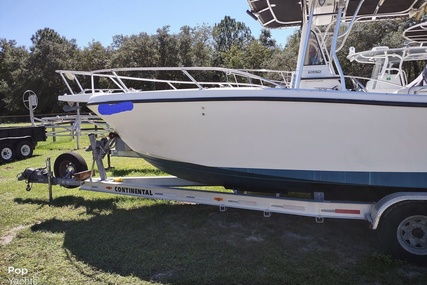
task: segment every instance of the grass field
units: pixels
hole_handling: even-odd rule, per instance
[[[427,269],[396,260],[381,252],[375,231],[369,230],[367,222],[346,220],[327,220],[322,224],[318,224],[311,218],[274,214],[269,218],[264,218],[261,212],[231,209],[221,213],[216,207],[152,200],[54,187],[53,192],[54,202],[49,204],[47,186],[34,184],[32,190],[27,193],[25,183],[17,181],[16,175],[28,167],[43,167],[48,156],[54,160],[60,153],[74,149],[76,143],[66,138],[59,139],[55,144],[50,137],[47,142],[40,143],[31,159],[0,165],[0,284],[251,284],[427,284]],[[140,159],[124,158],[112,158],[112,168],[107,174],[111,176],[127,176],[158,175],[163,174]],[[82,149],[76,151],[84,156],[91,166],[91,155]],[[88,145],[88,140],[84,138],[81,145]]]

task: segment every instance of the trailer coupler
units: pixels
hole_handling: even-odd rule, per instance
[[[50,159],[48,158],[46,162],[48,166],[41,168],[27,168],[21,173],[17,177],[19,181],[25,181],[27,185],[26,190],[30,191],[32,187],[32,183],[37,183],[53,185],[60,185],[66,187],[77,187],[81,184],[80,180],[76,180],[75,178],[69,178],[55,177],[50,169]]]
[[[47,183],[48,181],[48,173],[45,168],[27,168],[23,171],[25,172],[19,173],[17,177],[19,181],[25,180],[25,181],[27,185],[25,190],[30,191],[32,187],[32,183]]]

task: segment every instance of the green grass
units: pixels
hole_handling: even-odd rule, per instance
[[[25,191],[25,182],[17,182],[16,175],[27,167],[44,167],[46,157],[51,157],[53,161],[62,152],[73,150],[76,144],[66,138],[61,138],[55,143],[49,138],[47,142],[39,143],[31,159],[0,165],[0,234],[2,238],[0,248],[0,284],[10,284],[10,278],[24,278],[7,272],[9,267],[26,268],[29,273],[24,277],[36,280],[40,284],[296,284],[427,284],[427,269],[395,260],[380,251],[375,231],[369,231],[367,222],[346,220],[326,220],[324,224],[317,224],[310,218],[275,214],[270,218],[266,218],[259,212],[231,209],[224,213],[215,207],[137,198],[54,187],[53,191],[54,201],[49,203],[47,186],[35,184],[30,192]],[[111,176],[136,176],[164,174],[140,159],[112,157],[112,168],[107,173]],[[84,156],[91,166],[91,154],[82,149],[76,151]],[[82,138],[82,146],[88,145],[88,138]]]

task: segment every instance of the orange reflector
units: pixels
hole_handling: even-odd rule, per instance
[[[114,189],[110,186],[106,186],[106,187],[107,190],[111,190]]]
[[[223,198],[219,197],[214,197],[214,201],[215,200],[219,202],[223,201]]]
[[[360,210],[356,210],[340,209],[335,209],[335,213],[348,214],[360,214]]]

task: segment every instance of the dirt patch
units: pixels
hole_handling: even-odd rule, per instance
[[[30,225],[20,225],[16,227],[11,229],[8,232],[7,230],[1,238],[0,236],[0,245],[6,245],[8,244],[17,236],[18,232],[22,230],[30,227]]]

